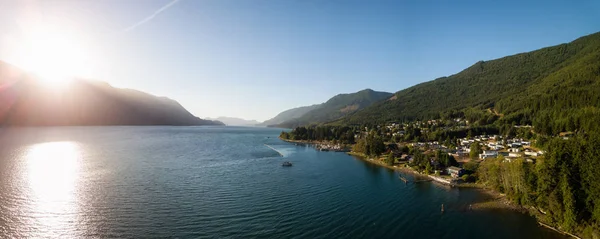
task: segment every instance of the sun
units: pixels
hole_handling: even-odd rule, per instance
[[[88,77],[91,73],[91,67],[89,55],[82,41],[75,36],[75,35],[49,28],[41,30],[33,31],[26,35],[20,45],[19,50],[20,65],[27,71],[35,75],[43,82],[53,86],[58,86],[66,84],[71,81],[74,77]]]

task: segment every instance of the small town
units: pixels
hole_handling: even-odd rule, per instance
[[[492,134],[484,134],[476,135],[469,125],[469,121],[461,118],[456,118],[442,123],[440,120],[417,121],[410,123],[392,123],[371,127],[363,127],[352,129],[346,129],[344,133],[330,140],[309,140],[290,138],[290,133],[283,132],[280,138],[292,142],[310,144],[320,151],[346,152],[350,154],[364,158],[368,161],[392,168],[401,169],[408,169],[415,173],[429,177],[435,181],[454,186],[466,183],[475,183],[477,167],[483,162],[491,160],[498,160],[502,162],[510,162],[521,160],[526,163],[535,163],[538,157],[546,152],[534,146],[535,140],[518,137],[516,132],[525,132],[518,135],[533,138],[529,132],[532,126],[523,126],[515,125],[508,135]],[[466,136],[454,138],[447,137],[443,140],[439,137],[434,137],[430,140],[425,136],[440,131],[466,132]],[[325,137],[326,133],[319,131],[321,127],[316,127],[309,138]],[[305,130],[307,135],[311,134],[310,128],[299,127],[291,132],[293,134]],[[333,128],[328,131],[337,131]]]

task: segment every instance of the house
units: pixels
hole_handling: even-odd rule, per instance
[[[410,156],[406,154],[402,154],[400,157],[400,161],[410,161],[411,157]]]
[[[525,155],[536,157],[539,156],[538,152],[527,151],[529,152],[525,152]]]
[[[520,153],[512,152],[510,153],[509,153],[508,157],[510,157],[517,158],[522,156]]]
[[[484,150],[482,154],[479,154],[479,157],[480,159],[495,158],[498,156],[498,151],[494,151],[492,150],[490,151],[486,150],[485,152]]]
[[[465,172],[465,170],[461,168],[453,166],[452,166],[448,168],[447,167],[447,171],[452,177],[457,178],[462,176]]]
[[[492,149],[497,150],[505,148],[502,145],[493,143],[488,143],[488,145],[487,146]]]
[[[520,151],[520,149],[518,148],[511,148],[507,150],[510,152],[517,153],[521,152]]]
[[[457,156],[460,157],[467,157],[469,156],[469,152],[465,150],[457,150],[456,153]]]

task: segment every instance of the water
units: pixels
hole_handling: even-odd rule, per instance
[[[75,238],[80,237],[111,238],[150,238],[169,237],[192,238],[467,238],[561,238],[558,234],[539,227],[533,218],[516,212],[503,210],[466,211],[469,204],[482,199],[485,195],[470,189],[451,189],[434,183],[404,184],[394,172],[340,153],[316,151],[310,148],[283,142],[277,139],[280,129],[229,127],[55,127],[0,129],[0,236],[7,237]],[[293,161],[293,167],[281,167],[281,161]],[[445,213],[439,212],[442,202],[445,206]],[[283,154],[268,148],[263,144],[267,144]]]

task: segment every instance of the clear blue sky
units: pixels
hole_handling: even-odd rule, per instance
[[[202,117],[232,116],[250,119],[265,120],[286,109],[323,102],[335,94],[353,92],[366,88],[394,92],[422,82],[456,73],[480,60],[487,60],[571,41],[581,36],[600,31],[600,0],[567,1],[498,1],[484,0],[462,1],[400,1],[332,1],[310,0],[305,1],[219,0],[172,0],[32,1],[0,1],[0,45],[0,60],[11,61],[5,52],[11,37],[29,26],[21,20],[33,16],[39,21],[60,23],[77,34],[95,56],[93,77],[120,87],[132,88],[175,99],[196,115]]]

